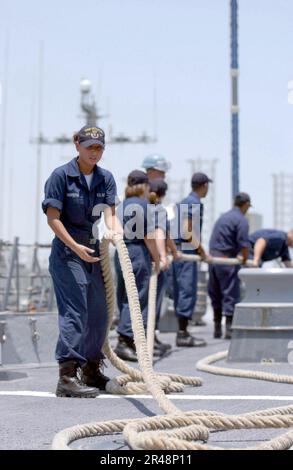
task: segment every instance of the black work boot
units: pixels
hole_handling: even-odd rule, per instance
[[[153,352],[153,357],[162,357],[166,352],[166,350],[159,345],[154,341]]]
[[[60,377],[57,385],[56,394],[57,397],[63,397],[86,398],[94,398],[99,395],[99,391],[95,388],[86,386],[77,376],[77,372],[78,366],[77,362],[72,360],[59,364],[59,373]]]
[[[222,310],[220,309],[214,309],[214,338],[221,338],[222,336]]]
[[[138,361],[135,345],[133,339],[127,337],[122,335],[119,335],[117,345],[114,351],[118,357],[122,359],[127,361],[136,362]]]
[[[231,316],[226,316],[226,324],[225,339],[231,339],[232,335],[232,327],[233,317]]]
[[[188,322],[188,317],[178,316],[178,321],[179,329],[177,333],[176,340],[176,346],[179,347],[201,347],[206,346],[206,342],[203,339],[197,338],[191,335],[187,330]]]
[[[222,326],[221,322],[215,322],[214,325],[214,337],[215,339],[222,338]]]
[[[197,338],[193,336],[186,330],[180,330],[177,332],[176,341],[176,346],[179,347],[201,347],[206,346],[206,342],[203,339]]]
[[[88,386],[97,388],[101,390],[105,390],[107,382],[109,382],[110,378],[104,375],[102,372],[104,368],[104,364],[103,360],[90,360],[82,367],[81,378],[84,384]]]
[[[155,332],[154,341],[154,345],[156,346],[164,352],[164,353],[172,349],[172,348],[171,344],[165,343],[161,341],[160,340]]]

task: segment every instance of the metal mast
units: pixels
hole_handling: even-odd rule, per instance
[[[82,79],[80,83],[81,99],[81,108],[85,116],[86,120],[86,125],[94,127],[98,126],[98,121],[105,116],[99,115],[95,100],[91,94],[91,82],[87,79]]]
[[[231,78],[232,96],[231,117],[232,139],[232,197],[234,198],[239,191],[239,116],[238,93],[238,79],[239,75],[238,56],[238,0],[230,0],[231,35]]]

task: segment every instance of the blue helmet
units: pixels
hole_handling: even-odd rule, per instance
[[[145,157],[142,164],[142,167],[147,170],[152,168],[163,172],[167,172],[171,167],[171,164],[166,160],[164,156],[156,154],[152,154]]]

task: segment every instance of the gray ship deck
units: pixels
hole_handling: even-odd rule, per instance
[[[50,449],[53,437],[59,431],[72,425],[103,420],[133,418],[162,414],[151,396],[139,396],[119,397],[102,394],[95,399],[82,399],[56,398],[54,394],[57,377],[57,367],[51,363],[41,367],[34,365],[1,368],[3,377],[3,371],[13,371],[27,375],[14,380],[0,380],[0,449],[14,449],[39,450]],[[176,405],[183,410],[213,410],[231,414],[236,414],[273,407],[289,405],[293,403],[293,390],[291,385],[236,378],[217,376],[197,371],[195,366],[198,360],[208,355],[228,348],[228,342],[224,340],[213,340],[211,324],[206,327],[195,329],[196,333],[207,340],[208,346],[204,348],[186,349],[173,348],[172,353],[156,362],[155,369],[160,371],[200,376],[203,380],[203,387],[186,387],[184,394],[169,395],[171,400],[176,400]],[[215,445],[225,447],[244,447],[251,446],[279,435],[287,430],[247,430],[212,433],[209,442]],[[72,447],[76,449],[127,449],[121,435],[100,437],[75,442]],[[292,364],[255,365],[242,363],[227,366],[286,374],[292,374]],[[161,334],[162,339],[174,343],[175,334]],[[110,365],[105,372],[112,377],[118,374]]]

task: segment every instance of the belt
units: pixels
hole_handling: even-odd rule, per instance
[[[80,243],[85,243],[90,245],[94,245],[99,242],[99,239],[94,238],[90,238],[86,236],[78,235],[73,235],[71,234],[72,238],[77,242]]]
[[[94,238],[90,238],[92,239],[89,239],[89,244],[94,245],[92,244],[96,244],[99,240]]]

